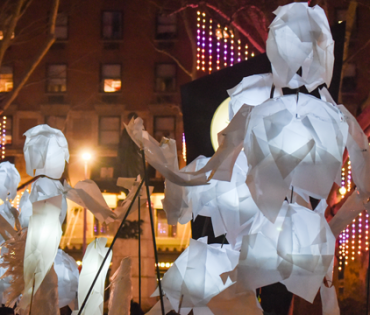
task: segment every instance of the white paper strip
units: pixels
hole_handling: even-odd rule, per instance
[[[79,278],[78,297],[78,303],[80,308],[96,275],[99,268],[108,250],[106,246],[107,238],[97,238],[91,243],[87,247],[83,260],[82,270]],[[103,315],[104,293],[104,286],[106,275],[108,271],[112,256],[112,251],[110,254],[103,267],[84,308],[81,315]],[[78,314],[78,311],[74,311],[72,315]]]
[[[52,266],[56,255],[62,233],[61,226],[59,219],[62,205],[62,195],[44,200],[33,202],[33,213],[30,219],[29,223],[24,260],[24,275],[25,287],[22,298],[19,305],[20,309],[25,310],[29,306],[34,282],[34,294],[36,293],[46,275]]]

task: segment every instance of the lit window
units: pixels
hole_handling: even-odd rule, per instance
[[[122,37],[122,12],[118,11],[104,11],[102,14],[102,37],[103,39],[114,40],[121,39]]]
[[[56,39],[62,40],[66,40],[68,37],[68,17],[66,13],[58,13],[56,20],[55,29],[55,33]]]
[[[100,178],[105,179],[109,178],[113,178],[114,174],[114,167],[102,167],[100,170]]]
[[[155,90],[158,92],[172,92],[176,90],[176,68],[175,64],[158,64],[156,65],[155,74]]]
[[[47,92],[55,93],[62,92],[66,92],[67,87],[66,82],[67,84],[67,66],[64,64],[51,64],[53,65],[48,65],[47,70]]]
[[[115,116],[101,116],[99,122],[99,144],[109,146],[118,145],[119,141],[120,133],[120,118],[119,116],[113,117]],[[106,176],[100,176],[103,177],[108,177]]]
[[[156,39],[163,40],[167,40],[175,38],[177,35],[177,18],[176,14],[170,15],[169,16],[165,14],[158,14],[157,16],[156,35]]]
[[[170,225],[168,224],[165,211],[162,209],[157,209],[157,237],[176,237],[177,233],[177,225]]]
[[[176,122],[175,116],[155,116],[154,119],[154,136],[157,141],[161,141],[162,137],[170,138],[175,139],[175,133],[176,127],[175,120]]]
[[[102,66],[102,82],[103,86],[102,90],[105,92],[110,93],[119,92],[121,89],[121,65],[117,64],[107,64]]]
[[[8,92],[12,90],[13,88],[13,70],[11,66],[1,66],[0,69],[0,92]]]

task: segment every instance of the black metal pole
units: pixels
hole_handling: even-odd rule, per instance
[[[78,315],[82,315],[81,314],[87,302],[88,298],[91,293],[100,273],[109,255],[112,250],[113,246],[124,223],[127,218],[136,199],[144,182],[144,178],[138,187],[133,199],[130,204],[128,209],[118,229],[106,254],[92,283],[92,284],[89,289],[78,313]]]
[[[139,294],[139,306],[141,310],[141,226],[140,221],[141,223],[140,204],[140,194],[138,197],[138,238],[138,268]]]
[[[143,165],[144,172],[144,176],[146,187],[147,198],[148,202],[149,212],[151,225],[152,235],[153,244],[155,259],[156,266],[156,270],[158,281],[159,291],[160,295],[161,307],[162,315],[165,315],[163,296],[162,288],[161,283],[159,268],[158,256],[156,242],[153,216],[151,204],[149,188],[149,183],[147,170],[146,166],[145,155],[144,150],[141,150]]]

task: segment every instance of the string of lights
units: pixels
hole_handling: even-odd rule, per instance
[[[247,60],[249,55],[248,44],[243,45],[241,39],[236,36],[233,29],[228,26],[223,26],[207,16],[206,12],[197,11],[196,39],[197,41],[197,70],[199,71],[211,73],[216,70],[227,67],[232,66],[236,63],[242,61],[242,48],[243,46],[245,55],[244,59]],[[250,55],[253,57],[254,53]]]

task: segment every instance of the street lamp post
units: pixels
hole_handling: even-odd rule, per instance
[[[82,246],[83,255],[85,254],[86,248],[86,240],[87,222],[87,210],[88,209],[84,208],[83,215],[83,248]],[[91,158],[91,154],[87,152],[86,152],[82,154],[82,158],[84,162],[84,179],[87,179],[88,177],[88,163]]]

